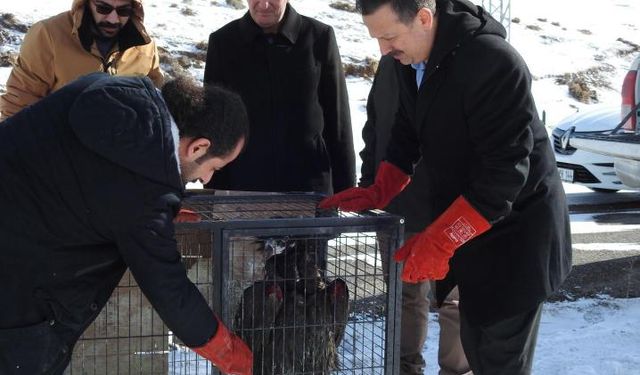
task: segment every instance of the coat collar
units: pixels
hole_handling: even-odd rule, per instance
[[[506,33],[505,29],[482,8],[471,3],[466,0],[437,0],[437,9],[438,25],[433,47],[426,65],[423,81],[423,87],[418,91],[415,79],[415,70],[409,65],[404,66],[397,62],[400,71],[400,75],[405,83],[405,86],[411,90],[410,94],[416,101],[415,125],[420,129],[424,125],[424,120],[430,107],[430,103],[433,99],[434,95],[423,95],[423,89],[430,77],[438,70],[447,66],[454,58],[459,48],[480,34],[493,34],[505,39]]]
[[[291,5],[287,3],[283,19],[277,34],[283,37],[292,44],[295,44],[300,32],[302,18]],[[257,38],[264,35],[264,33],[260,27],[255,22],[248,11],[239,21],[239,25],[242,36],[242,39],[245,44],[251,43]]]
[[[482,7],[474,5],[466,0],[437,0],[437,8],[438,26],[432,50],[425,68],[425,80],[441,66],[454,57],[458,49],[476,36],[482,34],[492,34],[505,38],[506,32],[503,26],[489,15]],[[415,81],[415,70],[408,65],[400,68],[405,79]]]
[[[425,76],[427,76],[448,58],[454,56],[458,48],[478,35],[483,34],[494,34],[503,38],[506,38],[506,31],[502,25],[494,19],[481,7],[471,3],[466,0],[437,0],[437,7],[438,27],[432,51],[431,51],[425,72]]]

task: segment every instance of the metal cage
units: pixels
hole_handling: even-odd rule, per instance
[[[475,0],[474,2],[480,5],[484,8],[497,20],[504,26],[507,32],[507,40],[509,40],[511,34],[510,30],[511,26],[511,0]]]
[[[403,237],[402,218],[379,211],[356,213],[316,210],[319,195],[222,192],[216,190],[215,194],[195,194],[183,202],[183,206],[199,213],[203,220],[197,223],[184,223],[176,225],[176,238],[188,275],[226,325],[245,340],[254,352],[254,375],[333,374],[397,374],[399,370],[399,349],[401,286],[397,265],[390,256]],[[209,362],[188,349],[168,330],[140,291],[128,271],[98,318],[86,331],[77,344],[67,374],[220,374]]]

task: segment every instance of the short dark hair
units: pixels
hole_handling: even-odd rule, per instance
[[[375,12],[382,6],[389,4],[394,12],[402,23],[407,24],[414,20],[420,8],[426,8],[431,10],[435,15],[436,9],[436,0],[356,0],[356,9],[363,15],[369,15]]]
[[[249,121],[245,106],[238,94],[218,86],[209,84],[204,87],[188,76],[180,76],[164,84],[162,91],[162,95],[173,118],[177,125],[181,137],[204,138],[210,140],[213,146],[209,148],[208,155],[213,156],[224,156],[232,152],[239,141],[244,138],[246,144],[249,134]]]

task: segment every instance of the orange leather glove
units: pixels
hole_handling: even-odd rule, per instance
[[[318,207],[324,209],[336,207],[344,211],[361,211],[366,209],[377,208],[381,209],[387,206],[391,200],[403,190],[407,186],[410,181],[410,177],[397,167],[389,162],[382,161],[377,171],[374,184],[366,188],[358,187],[350,188],[326,198],[319,203]]]
[[[445,277],[449,269],[449,260],[457,249],[465,243],[490,229],[491,225],[484,217],[473,208],[463,196],[459,196],[439,217],[422,232],[409,239],[394,255],[394,259],[399,262],[405,261],[401,277],[404,282],[415,283],[426,280],[439,280]]]
[[[210,361],[222,372],[229,375],[251,375],[253,368],[253,354],[246,344],[237,336],[229,331],[225,325],[216,317],[218,321],[218,328],[215,335],[204,345],[196,348],[191,348],[194,352]]]
[[[180,209],[178,213],[174,219],[174,223],[191,222],[197,222],[201,221],[201,217],[195,212],[191,210],[185,209]]]

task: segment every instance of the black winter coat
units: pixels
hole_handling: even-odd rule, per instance
[[[568,213],[564,194],[546,132],[538,116],[531,92],[531,76],[521,56],[505,41],[505,29],[480,8],[464,0],[438,0],[438,27],[433,48],[428,60],[422,85],[417,92],[414,68],[395,62],[400,88],[400,105],[386,159],[409,173],[421,156],[432,198],[425,208],[438,216],[461,194],[494,226],[489,231],[459,248],[450,262],[451,269],[445,280],[438,283],[437,296],[441,302],[452,286],[458,284],[460,292],[460,309],[465,311],[469,320],[479,324],[490,323],[533,308],[559,287],[571,269],[571,246]]]
[[[217,83],[239,93],[246,105],[249,113],[251,137],[244,151],[234,162],[216,174],[216,178],[207,186],[220,189],[264,191],[312,191],[330,194],[355,185],[355,159],[348,98],[339,52],[332,27],[299,14],[288,4],[282,24],[278,34],[265,34],[248,13],[243,17],[228,24],[210,35],[204,79],[205,83]]]
[[[183,192],[167,106],[149,78],[112,77],[102,72],[80,78],[0,124],[0,208],[0,283],[0,374],[60,374],[66,366],[73,346],[86,327],[95,319],[128,266],[142,290],[169,328],[189,346],[202,346],[216,331],[217,323],[205,300],[188,278],[176,247],[173,219],[179,207]]]
[[[367,101],[367,120],[362,131],[362,135],[365,145],[360,154],[362,160],[360,186],[366,187],[373,184],[379,164],[385,158],[393,124],[398,107],[398,84],[394,67],[394,59],[390,56],[382,56]],[[405,234],[421,232],[434,218],[433,213],[429,211],[425,205],[431,199],[429,193],[430,186],[424,169],[420,162],[415,168],[409,185],[384,208],[384,210],[405,217]]]

